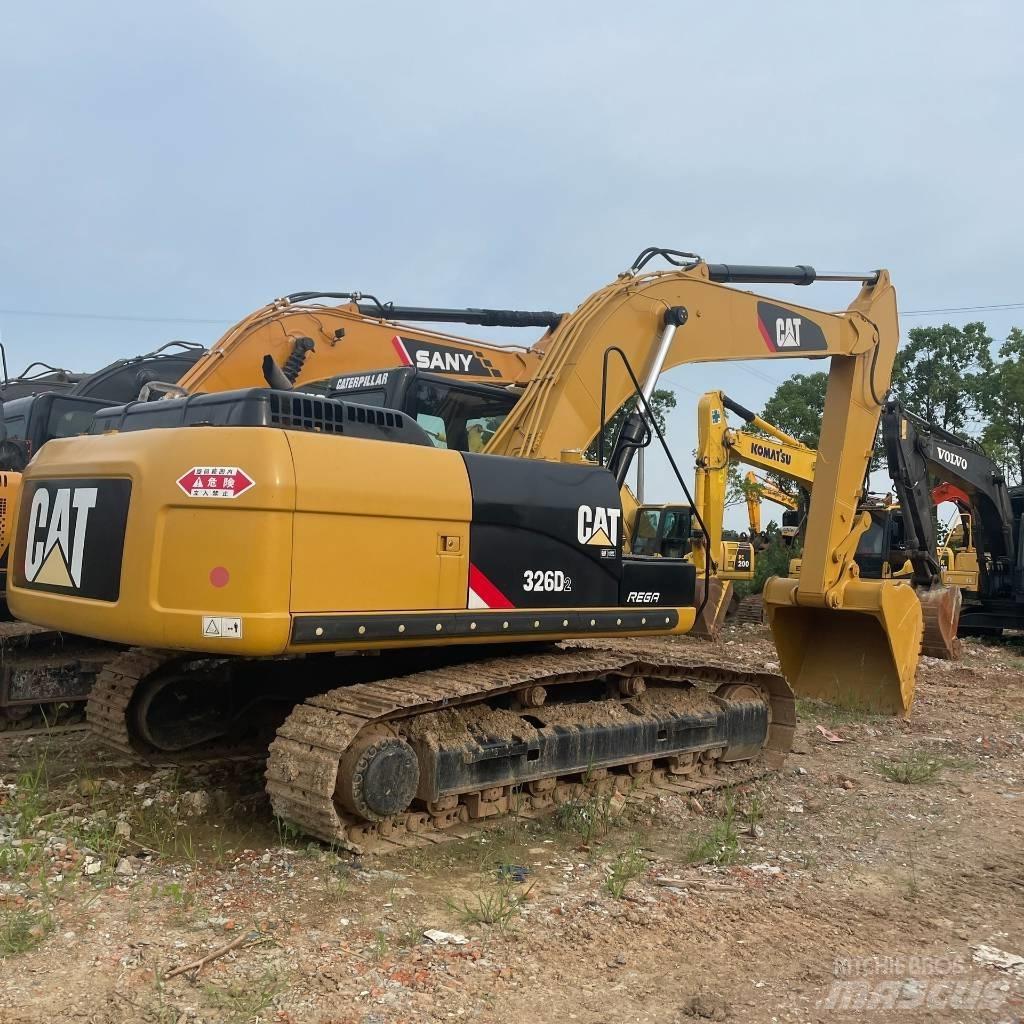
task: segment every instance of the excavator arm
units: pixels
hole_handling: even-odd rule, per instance
[[[890,472],[903,514],[907,553],[921,582],[934,582],[940,572],[936,556],[937,539],[933,508],[937,501],[948,497],[975,510],[978,518],[977,542],[985,560],[996,566],[1012,566],[1016,559],[1012,504],[1003,474],[996,463],[978,446],[925,421],[911,413],[895,400],[886,403],[882,418],[882,431]],[[930,481],[933,476],[948,486],[937,494]]]
[[[544,337],[531,349],[495,345],[392,322],[396,320],[462,323],[490,326],[553,328],[560,320],[559,313],[472,309],[442,309],[359,302],[360,294],[301,292],[278,299],[251,313],[223,335],[171,390],[177,395],[228,390],[265,384],[261,368],[268,355],[290,385],[322,380],[340,373],[350,374],[403,365],[451,375],[467,381],[501,385],[526,383],[536,373],[543,357]],[[351,300],[335,307],[314,303],[316,299],[341,297]]]
[[[762,500],[766,499],[780,505],[787,510],[794,511],[798,509],[799,505],[797,498],[773,485],[768,481],[760,478],[752,471],[748,471],[745,477],[747,487],[745,496],[748,509],[748,520],[752,538],[761,533],[761,506]]]
[[[663,371],[690,362],[827,357],[831,360],[814,489],[799,580],[774,578],[765,589],[765,605],[785,673],[798,693],[904,712],[910,709],[922,630],[921,607],[911,587],[902,581],[861,581],[853,558],[858,540],[869,520],[857,510],[863,482],[899,339],[895,293],[886,270],[858,277],[864,285],[845,313],[825,313],[721,286],[726,283],[809,284],[816,275],[807,267],[743,267],[697,262],[683,269],[656,273],[627,273],[597,292],[561,320],[545,346],[544,373],[536,377],[488,445],[488,453],[557,460],[565,453],[585,449],[607,419],[635,393],[626,365],[633,367],[646,399]],[[627,425],[610,465],[621,482],[629,465],[627,446],[643,431]],[[859,650],[858,658],[843,658],[842,651]]]

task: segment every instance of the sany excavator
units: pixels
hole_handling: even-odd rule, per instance
[[[729,463],[733,461],[753,465],[793,480],[806,494],[813,491],[820,454],[718,391],[704,394],[699,404],[697,477],[696,486],[697,503],[713,542],[720,536]],[[890,504],[873,500],[862,494],[858,506],[859,516],[866,517],[867,527],[860,535],[853,556],[860,578],[905,577],[917,590],[924,616],[923,653],[936,658],[955,659],[960,655],[956,638],[961,606],[961,591],[942,578],[934,545],[930,558],[918,557],[916,561],[903,551],[906,545],[899,541],[892,525],[903,521]],[[724,411],[732,411],[765,436],[729,429]],[[723,593],[718,614],[719,625],[728,606],[730,582],[719,583]],[[899,471],[896,451],[887,449],[891,474],[894,479]],[[912,572],[894,574],[889,567],[907,562],[917,565]],[[883,416],[883,432],[888,428]],[[934,526],[929,536],[935,540]]]
[[[843,314],[824,313],[725,287],[731,283],[810,284],[813,269],[730,266],[652,248],[625,273],[558,321],[537,347],[542,365],[480,452],[443,450],[404,412],[289,390],[258,388],[141,403],[100,413],[91,436],[50,441],[26,470],[9,586],[10,607],[22,618],[137,647],[117,659],[99,678],[89,707],[92,726],[108,743],[147,759],[209,752],[254,726],[261,707],[295,703],[270,747],[266,784],[276,813],[314,836],[348,846],[405,841],[508,811],[520,793],[520,810],[539,812],[588,788],[701,781],[725,763],[782,758],[793,732],[792,695],[781,677],[697,664],[671,654],[643,655],[624,638],[685,633],[696,619],[696,567],[678,559],[624,556],[621,489],[635,448],[660,432],[644,411],[661,371],[690,361],[819,356],[831,359],[820,456],[800,578],[770,580],[764,597],[784,673],[798,693],[909,712],[921,633],[921,603],[902,580],[859,580],[852,554],[867,522],[856,506],[898,339],[895,294],[886,271],[837,278],[862,281],[860,294]],[[579,458],[610,416],[633,395],[641,400],[607,459],[594,466]],[[672,271],[644,272],[645,263],[660,253],[678,264]]]

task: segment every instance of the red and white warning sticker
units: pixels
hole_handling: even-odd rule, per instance
[[[246,472],[238,467],[210,466],[199,466],[193,468],[178,478],[177,483],[185,494],[194,498],[206,498],[233,499],[254,486],[255,482]]]

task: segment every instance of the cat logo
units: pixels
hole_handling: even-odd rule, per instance
[[[618,544],[619,521],[621,516],[621,508],[593,507],[581,504],[578,508],[577,527],[578,525],[577,539],[580,544],[606,548],[616,548]]]
[[[131,480],[118,478],[60,478],[51,480],[31,480],[23,487],[17,537],[11,548],[14,586],[104,601],[118,601],[122,562],[131,492]]]
[[[81,588],[83,559],[90,514],[96,506],[98,491],[97,487],[59,487],[52,491],[42,488],[35,490],[30,507],[24,569],[25,577],[30,582],[71,589]]]
[[[801,318],[787,317],[789,318],[778,317],[776,321],[776,348],[800,348],[800,332]]]
[[[806,351],[826,351],[827,342],[822,328],[804,313],[766,301],[758,301],[757,306],[757,328],[768,350],[773,352],[797,350]]]

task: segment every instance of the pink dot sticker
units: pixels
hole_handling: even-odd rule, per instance
[[[212,568],[209,574],[209,578],[211,585],[218,588],[222,588],[228,584],[230,577],[228,569],[222,566]]]

